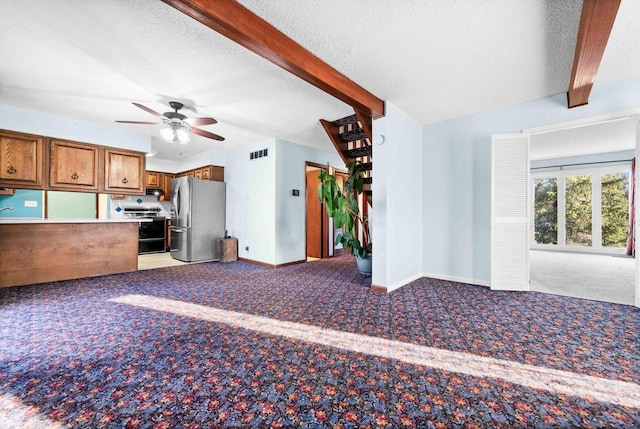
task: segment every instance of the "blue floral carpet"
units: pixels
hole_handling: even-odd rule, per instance
[[[358,274],[353,257],[347,256],[273,270],[242,263],[206,263],[39,285],[0,289],[0,427],[145,428],[296,427],[545,428],[640,428],[640,311],[634,307],[535,293],[499,292],[480,287],[423,278],[387,295],[369,290],[366,279]]]

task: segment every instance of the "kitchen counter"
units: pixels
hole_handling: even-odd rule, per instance
[[[87,218],[49,218],[45,219],[41,218],[0,217],[0,224],[51,224],[58,223],[67,224],[71,223],[75,224],[98,223],[114,223],[141,222],[151,221],[151,219],[116,218],[103,219]]]
[[[26,285],[133,271],[137,271],[138,257],[138,222],[145,221],[141,219],[51,219],[29,218],[1,218],[0,223],[0,287]]]

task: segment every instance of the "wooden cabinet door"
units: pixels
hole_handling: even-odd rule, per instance
[[[171,181],[175,176],[171,174],[164,174],[163,179],[163,184],[162,188],[164,193],[163,200],[166,201],[170,201],[171,199]]]
[[[219,181],[224,182],[224,167],[220,166],[210,166],[211,174],[210,172],[211,175],[209,180],[215,181]]]
[[[89,145],[73,142],[52,139],[50,142],[50,158],[49,181],[50,188],[55,189],[80,189],[92,191],[98,191],[99,147],[97,146]]]
[[[162,186],[162,173],[158,173],[157,171],[147,171],[145,182],[146,187],[149,188],[156,189],[160,189]]]
[[[194,177],[198,179],[203,179],[202,169],[198,169],[194,170]]]
[[[44,169],[44,137],[8,131],[0,131],[0,186],[35,189],[44,189],[43,173]]]
[[[105,192],[137,194],[144,194],[144,189],[145,158],[144,154],[112,149],[105,149]]]
[[[211,172],[212,168],[211,166],[207,166],[200,169],[201,173],[201,179],[204,180],[212,180],[211,177]]]
[[[186,174],[187,177],[195,177],[195,170],[189,170],[191,171],[187,171]]]

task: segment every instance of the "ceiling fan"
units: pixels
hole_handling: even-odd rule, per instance
[[[195,126],[210,125],[218,122],[213,118],[190,118],[178,112],[184,107],[183,103],[175,101],[170,101],[169,104],[174,111],[161,114],[141,104],[134,102],[132,104],[160,119],[162,122],[129,121],[117,120],[118,123],[141,124],[164,124],[160,130],[160,134],[164,140],[170,143],[177,142],[188,143],[190,134],[193,133],[208,138],[224,142],[225,138],[218,135],[195,127]]]

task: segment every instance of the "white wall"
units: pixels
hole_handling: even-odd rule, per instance
[[[26,110],[0,104],[0,128],[10,130],[95,144],[149,153],[151,149],[151,136],[89,123],[83,122],[60,116]]]
[[[424,242],[423,265],[425,275],[487,285],[490,281],[491,134],[519,132],[523,129],[584,118],[619,111],[638,108],[640,104],[640,77],[610,84],[595,85],[589,105],[571,109],[566,108],[566,93],[423,127],[423,182],[425,190],[423,202],[424,214]]]
[[[384,143],[373,147],[373,204],[371,229],[373,240],[373,284],[385,287],[390,291],[421,277],[423,272],[423,195],[430,190],[423,184],[422,147],[423,141],[421,125],[392,105],[387,103],[385,117],[374,121],[373,128],[374,142],[379,134],[384,136]]]
[[[261,143],[227,153],[225,169],[225,181],[227,185],[227,200],[226,221],[228,232],[238,239],[239,257],[245,258],[272,265],[276,265],[304,260],[306,256],[305,227],[306,214],[305,195],[305,161],[344,167],[337,153],[328,152],[282,140],[270,139]],[[249,153],[266,148],[269,156],[253,160],[249,158]],[[300,189],[300,196],[295,197],[291,194],[293,189]]]
[[[268,264],[276,264],[276,248],[275,219],[276,209],[275,205],[276,195],[276,139],[269,139],[260,143],[228,153],[225,168],[226,196],[226,225],[230,235],[238,239],[238,256]],[[254,160],[249,159],[250,152],[268,148],[268,156]]]
[[[308,161],[320,164],[329,164],[335,167],[344,168],[344,164],[336,151],[329,152],[293,143],[283,140],[277,140],[276,149],[276,198],[275,202],[276,210],[276,264],[306,260],[306,198],[305,194],[306,184],[305,163]],[[301,191],[299,196],[292,196],[293,188]]]

